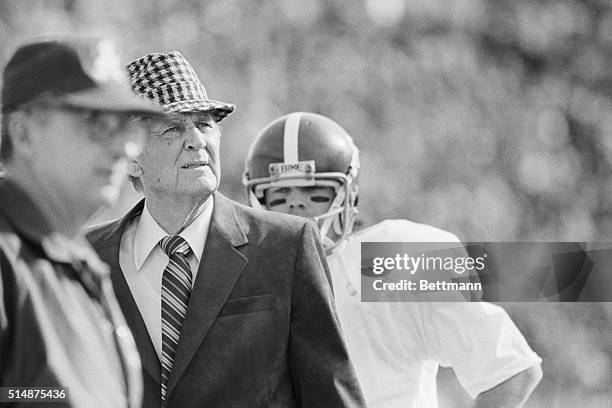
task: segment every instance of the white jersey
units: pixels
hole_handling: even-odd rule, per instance
[[[386,220],[376,225],[354,233],[328,257],[334,289],[337,310],[348,349],[369,408],[438,408],[436,378],[439,365],[453,368],[461,384],[472,397],[497,385],[524,370],[542,361],[531,349],[506,312],[500,307],[486,303],[465,303],[385,302],[369,303],[360,301],[361,242],[460,242],[455,235],[437,228],[404,220]]]

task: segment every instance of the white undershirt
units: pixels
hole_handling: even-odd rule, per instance
[[[169,258],[158,244],[161,239],[169,235],[155,220],[149,211],[145,200],[145,206],[141,215],[130,222],[122,235],[119,254],[119,264],[146,326],[158,356],[161,360],[162,339],[161,328],[161,285],[163,272],[168,262]],[[192,223],[179,234],[186,240],[192,250],[188,257],[188,261],[192,272],[192,288],[195,281],[211,220],[213,208],[213,200],[212,195],[204,204],[204,210]]]

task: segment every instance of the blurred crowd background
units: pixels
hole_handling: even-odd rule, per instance
[[[612,241],[612,0],[165,0],[133,1],[115,0],[0,0],[0,63],[3,67],[17,45],[35,36],[55,34],[103,35],[114,39],[124,51],[126,62],[149,52],[179,50],[192,62],[211,97],[237,104],[238,110],[223,123],[221,192],[245,203],[241,179],[244,158],[254,137],[272,118],[299,109],[321,113],[335,119],[351,134],[362,152],[360,213],[365,226],[387,218],[408,218],[450,230],[466,241]],[[544,358],[544,377],[527,408],[612,408],[612,303],[534,304],[504,304],[533,347]],[[469,401],[446,370],[441,374],[441,405],[447,408],[469,407]],[[140,197],[127,186],[118,206],[99,215],[98,221],[121,215]]]

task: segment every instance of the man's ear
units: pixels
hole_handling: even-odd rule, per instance
[[[138,178],[142,176],[143,172],[142,168],[138,160],[138,158],[131,158],[130,160],[129,158],[128,169],[128,174],[133,177]]]
[[[15,154],[28,156],[32,154],[35,146],[35,141],[28,125],[28,119],[24,112],[18,111],[9,114],[8,121],[8,131]]]

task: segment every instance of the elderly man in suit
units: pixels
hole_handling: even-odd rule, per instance
[[[221,134],[218,123],[235,109],[233,105],[209,99],[190,63],[179,52],[148,54],[129,65],[133,88],[140,94],[161,104],[168,113],[164,121],[143,117],[150,130],[143,152],[131,165],[130,175],[134,185],[146,197],[121,219],[93,229],[88,236],[102,258],[111,266],[114,287],[127,321],[135,336],[143,364],[145,407],[249,407],[363,407],[362,396],[341,335],[334,307],[325,256],[315,227],[310,221],[248,208],[228,199],[217,191],[220,175],[219,149]]]

